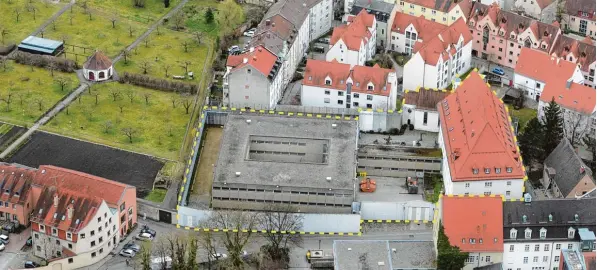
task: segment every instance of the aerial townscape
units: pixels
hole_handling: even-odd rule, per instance
[[[276,270],[280,269],[359,270],[596,270],[597,190],[596,181],[596,0],[0,0],[0,270],[35,269],[48,270]]]

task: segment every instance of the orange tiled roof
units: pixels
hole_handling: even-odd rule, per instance
[[[517,148],[509,116],[504,105],[491,91],[489,87],[477,72],[473,71],[454,92],[437,105],[440,117],[441,129],[451,177],[453,182],[466,181],[502,180],[522,179],[525,175],[519,152]],[[490,173],[484,173],[486,168]],[[500,168],[499,172],[494,169]]]
[[[562,60],[556,57],[552,57],[543,52],[524,47],[521,51],[515,69],[515,73],[547,83],[550,81],[566,81],[572,76],[576,68],[574,63]]]
[[[472,40],[472,36],[469,29],[464,20],[461,18],[449,26],[443,29],[434,37],[425,42],[421,43],[417,42],[414,49],[418,54],[419,52],[426,63],[436,65],[441,56],[444,61],[449,58],[449,51],[456,46],[460,37],[463,36],[463,41],[462,46],[464,46]]]
[[[331,46],[332,45],[336,44],[341,38],[349,50],[357,51],[360,49],[361,43],[367,44],[372,35],[368,28],[374,27],[373,26],[375,19],[374,15],[368,13],[363,9],[358,15],[351,19],[351,22],[347,25],[342,25],[334,28],[330,42]]]
[[[18,204],[22,205],[26,200],[30,191],[31,184],[36,173],[35,169],[30,168],[23,166],[16,166],[4,163],[0,163],[0,201],[9,202],[13,204]],[[9,193],[5,193],[8,189]]]
[[[411,23],[416,30],[418,34],[417,38],[423,40],[423,42],[437,36],[437,34],[448,26],[432,21],[426,20],[424,16],[417,17],[407,14],[399,12],[396,12],[394,18],[391,28],[393,32],[397,32],[405,35],[405,30]]]
[[[243,67],[249,65],[260,71],[266,78],[273,68],[275,63],[277,59],[277,56],[273,54],[262,46],[259,46],[255,48],[253,52],[247,52],[243,54],[237,55],[230,55],[227,60],[227,66],[232,67],[232,70],[238,69]]]
[[[442,199],[442,222],[446,236],[448,236],[451,245],[458,246],[463,252],[503,252],[503,228],[502,197],[450,197],[444,196]],[[471,240],[474,239],[474,245]]]
[[[407,0],[405,2],[414,4],[428,8],[437,10],[443,12],[447,12],[451,10],[457,5],[458,5],[458,1],[446,0]]]
[[[352,80],[351,92],[376,95],[389,96],[391,86],[387,81],[389,74],[395,71],[388,69],[384,69],[379,67],[355,66],[351,69],[351,65],[339,63],[336,61],[328,62],[320,60],[308,60],[303,81],[303,85],[314,86],[331,89],[344,90],[348,89],[346,85],[349,80]],[[325,81],[328,76],[332,81],[332,85],[325,85]],[[373,91],[367,89],[367,86],[370,82],[375,86]]]
[[[540,98],[543,102],[550,102],[553,98],[560,106],[588,115],[595,111],[596,97],[596,92],[594,88],[575,83],[571,83],[570,88],[567,88],[566,81],[551,81],[546,84]]]
[[[112,61],[104,54],[100,51],[96,51],[88,60],[84,65],[85,70],[86,69],[95,70],[105,70],[111,67],[112,65]]]

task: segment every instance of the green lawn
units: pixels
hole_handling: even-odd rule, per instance
[[[154,189],[143,199],[158,203],[162,203],[166,195],[167,192],[168,191],[163,189],[157,188]]]
[[[11,61],[7,61],[6,69],[0,66],[0,108],[0,120],[15,124],[26,125],[33,123],[41,115],[66,95],[73,89],[79,85],[75,74],[55,72],[53,78],[48,70],[17,64]],[[63,91],[54,80],[60,78],[64,78],[68,80],[68,84]],[[10,100],[10,105],[5,101]]]
[[[166,78],[165,68],[168,68],[168,78],[172,79],[173,75],[185,76],[185,69],[180,66],[189,61],[188,71],[194,73],[195,77],[194,83],[197,83],[200,79],[207,54],[208,48],[205,44],[198,45],[196,40],[189,34],[165,29],[161,29],[159,34],[155,31],[142,42],[133,50],[125,63],[124,59],[115,64],[117,72],[125,72],[143,74],[143,70],[142,66],[150,66],[147,70],[147,75],[162,78]],[[188,44],[186,53],[182,44],[186,42]],[[201,42],[210,42],[206,38]]]
[[[78,6],[74,6],[73,11],[67,11],[60,16],[55,24],[50,24],[43,33],[43,37],[59,40],[64,40],[65,44],[66,58],[75,59],[75,55],[70,52],[81,54],[76,57],[79,63],[84,62],[87,56],[91,55],[96,49],[102,51],[110,57],[116,56],[139,36],[147,30],[147,26],[139,23],[123,20],[116,21],[114,29],[110,18],[105,14],[92,11],[91,20],[85,10]],[[67,45],[74,45],[88,48],[89,49],[74,48]]]
[[[186,100],[191,112],[193,97],[184,97],[174,93],[158,91],[115,82],[101,84],[94,85],[90,94],[86,91],[80,101],[76,101],[42,128],[55,132],[121,148],[149,154],[168,159],[177,160],[190,115],[186,113],[184,105]],[[126,134],[129,130],[133,130],[132,141]],[[96,106],[96,94],[98,102]],[[116,101],[113,100],[116,94]]]
[[[519,110],[515,110],[512,105],[508,104],[507,105],[510,115],[512,118],[517,117],[519,120],[519,132],[523,130],[527,122],[533,118],[537,117],[537,111],[533,109],[529,108],[522,108]]]
[[[187,27],[187,31],[192,32],[199,31],[205,33],[211,37],[216,37],[219,33],[219,28],[215,18],[213,23],[207,23],[205,20],[205,14],[208,8],[212,8],[214,11],[214,17],[215,15],[215,11],[218,6],[218,0],[200,0],[187,4],[183,9],[186,15],[187,19],[185,25]]]
[[[178,0],[170,0],[170,7],[165,8],[163,0],[144,0],[145,6],[144,8],[135,7],[133,3],[134,0],[93,0],[89,2],[91,6],[107,13],[122,19],[126,19],[143,23],[148,24],[155,22],[162,16],[166,14],[170,9],[177,5],[180,1]]]
[[[0,11],[2,11],[2,15],[0,15],[0,32],[4,32],[1,30],[7,30],[7,34],[2,38],[0,35],[0,43],[13,43],[17,44],[32,33],[36,28],[42,24],[45,20],[49,18],[63,6],[64,6],[65,2],[54,4],[49,1],[33,0],[30,4],[30,0],[2,0],[0,3]],[[19,20],[17,23],[17,15],[16,10],[19,11]]]

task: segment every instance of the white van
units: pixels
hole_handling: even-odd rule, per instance
[[[162,269],[163,262],[164,263],[165,263],[166,268],[169,269],[172,267],[172,259],[170,256],[166,256],[164,257],[155,257],[151,259],[151,267],[153,270],[157,270]]]

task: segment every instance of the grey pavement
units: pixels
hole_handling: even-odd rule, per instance
[[[37,35],[41,32],[50,24],[55,20],[67,10],[76,3],[74,2],[76,1],[72,0],[71,1],[57,12],[51,17],[46,20],[46,21],[30,34],[30,36],[35,36]]]
[[[389,136],[391,137],[391,141],[393,146],[397,146],[397,143],[401,142],[405,142],[407,147],[413,147],[413,141],[417,141],[421,139],[421,133],[422,135],[421,148],[435,148],[437,140],[438,133],[429,132],[416,130],[406,130],[403,135],[392,135],[374,134],[360,133],[359,143],[360,145],[375,144],[376,139],[379,144],[385,144],[385,139]]]
[[[371,193],[357,191],[356,198],[357,196],[357,201],[363,202],[364,201],[387,202],[400,202],[420,200],[424,200],[423,195],[423,188],[419,188],[419,194],[408,194],[405,182],[406,178],[383,177],[379,176],[372,176],[371,178],[376,181],[376,191]]]
[[[301,105],[300,101],[301,89],[302,84],[301,81],[295,81],[297,82],[293,82],[289,83],[285,90],[283,94],[282,100],[280,102],[281,105]]]
[[[497,67],[503,69],[505,74],[504,77],[509,78],[507,79],[512,80],[514,71],[513,69],[505,66],[499,65],[477,57],[471,57],[471,67],[476,68],[481,72],[486,71],[490,71]]]
[[[31,248],[27,250],[23,251],[21,249],[25,244],[31,233],[31,229],[27,229],[19,234],[10,233],[9,237],[11,241],[6,245],[5,250],[0,252],[0,269],[14,269],[23,268],[24,262],[29,259]]]

